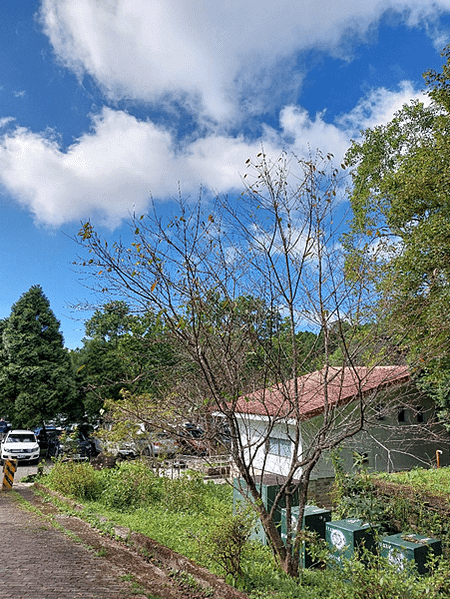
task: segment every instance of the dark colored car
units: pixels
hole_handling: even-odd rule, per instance
[[[47,432],[46,439],[46,457],[57,457],[60,453],[60,448],[59,450],[60,442],[60,437],[64,434],[64,429],[55,427]]]
[[[53,425],[47,425],[42,427],[38,427],[34,429],[34,432],[38,441],[41,450],[41,454],[47,456],[49,447],[51,445],[53,440],[60,434],[62,433],[62,429],[58,429]]]
[[[180,434],[180,442],[183,452],[188,455],[206,456],[208,452],[208,447],[206,442],[204,430],[199,426],[193,423],[185,423],[182,428]]]
[[[76,427],[65,429],[55,429],[60,433],[52,438],[48,446],[47,455],[50,457],[57,457],[66,456],[75,459],[89,459],[97,454],[94,442],[88,436],[83,430]]]
[[[8,423],[2,418],[0,420],[0,440],[3,440],[7,433],[11,428],[11,425]]]

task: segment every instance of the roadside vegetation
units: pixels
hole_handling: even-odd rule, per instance
[[[224,578],[232,585],[248,593],[252,599],[360,598],[387,599],[397,598],[450,597],[449,562],[446,556],[430,562],[430,575],[418,577],[406,569],[398,572],[396,567],[383,558],[365,554],[345,562],[342,568],[337,568],[323,544],[315,541],[313,552],[321,568],[301,570],[298,578],[292,578],[283,572],[269,548],[248,539],[256,520],[253,512],[244,509],[233,514],[232,489],[226,484],[205,483],[198,473],[188,472],[175,479],[159,476],[151,470],[144,461],[124,462],[111,470],[96,471],[87,463],[57,461],[54,467],[39,480],[50,488],[83,503],[82,516],[100,525],[98,516],[106,517],[108,521],[141,533],[182,554]],[[365,472],[338,477],[336,496],[339,502],[333,517],[366,517],[371,514],[375,523],[383,522],[389,526],[389,510],[396,510],[391,501],[383,500],[376,492],[376,477],[369,477]],[[436,487],[436,477],[440,489],[449,488],[450,468],[431,471],[417,471],[392,477],[409,485],[429,479],[431,491]],[[437,534],[433,531],[424,534]]]

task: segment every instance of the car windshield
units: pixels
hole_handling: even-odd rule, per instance
[[[34,443],[35,439],[34,435],[30,434],[16,434],[9,436],[6,441],[6,443]]]

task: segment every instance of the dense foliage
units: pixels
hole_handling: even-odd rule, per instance
[[[348,473],[339,470],[334,487],[335,513],[336,517],[349,518],[361,518],[374,524],[382,534],[415,533],[436,538],[442,540],[444,555],[450,557],[450,531],[449,522],[450,512],[448,500],[450,495],[450,468],[428,469],[418,468],[407,472],[369,474],[364,470]]]
[[[11,315],[1,323],[0,356],[0,405],[2,416],[21,426],[33,426],[60,415],[83,415],[82,407],[77,403],[73,373],[69,355],[64,345],[59,323],[51,309],[48,300],[39,286],[33,286],[12,306]]]
[[[131,314],[126,303],[122,301],[113,301],[105,304],[102,309],[97,309],[85,325],[86,336],[83,340],[83,347],[71,352],[77,378],[77,387],[86,412],[91,415],[97,415],[105,400],[119,400],[122,390],[138,394],[146,393],[158,396],[162,394],[172,379],[171,375],[175,362],[175,350],[165,333],[160,319],[156,318],[152,311],[147,311],[143,314]]]

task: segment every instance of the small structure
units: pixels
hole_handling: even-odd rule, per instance
[[[384,537],[380,544],[381,556],[387,558],[392,565],[396,566],[399,572],[406,568],[416,568],[419,574],[426,574],[428,571],[427,562],[430,552],[437,556],[442,555],[442,545],[440,540],[434,538],[426,537],[414,533],[408,534],[401,533]]]
[[[420,466],[430,466],[434,463],[437,449],[443,449],[437,442],[437,432],[445,436],[444,428],[434,424],[434,406],[431,400],[417,391],[411,381],[407,366],[378,366],[373,368],[361,367],[323,369],[268,388],[259,390],[239,399],[235,409],[240,438],[248,462],[256,473],[286,476],[292,466],[296,446],[299,459],[314,447],[323,427],[325,410],[327,414],[327,434],[330,440],[353,422],[364,413],[364,422],[360,431],[342,444],[341,459],[345,470],[349,471],[357,461],[371,471],[397,471]],[[334,477],[335,472],[328,452],[324,451],[311,476],[311,481]],[[448,450],[441,455],[441,464],[449,463]],[[433,435],[428,434],[433,423]]]

